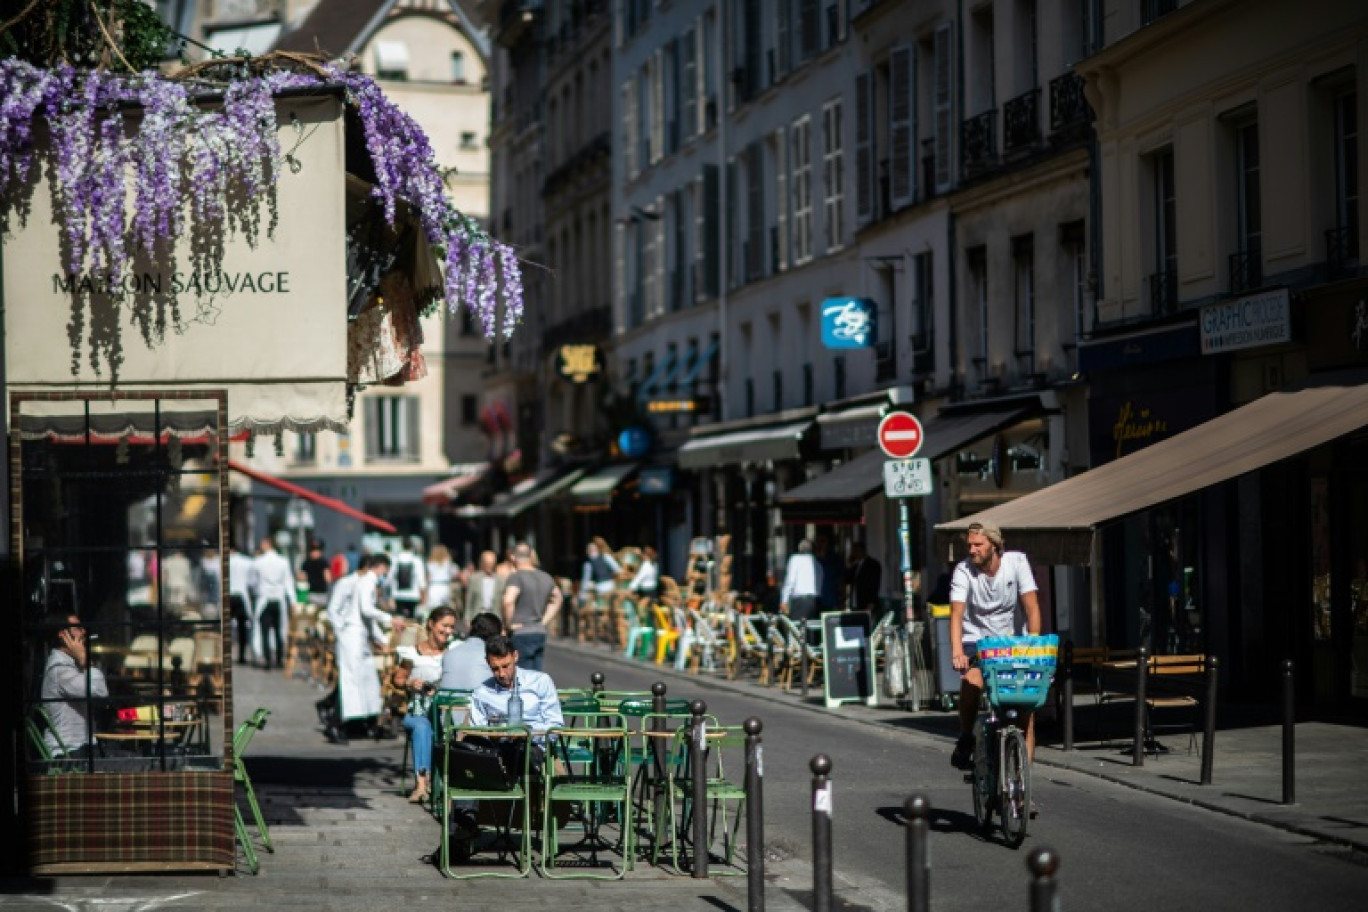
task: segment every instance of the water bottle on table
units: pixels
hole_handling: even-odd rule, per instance
[[[523,724],[523,704],[520,691],[519,681],[515,675],[509,698],[507,715],[509,726],[518,726]]]

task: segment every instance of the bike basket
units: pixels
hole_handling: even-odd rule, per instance
[[[994,706],[1030,711],[1041,707],[1046,701],[1058,660],[1058,635],[1011,637],[987,637],[978,642],[977,656],[990,703]]]

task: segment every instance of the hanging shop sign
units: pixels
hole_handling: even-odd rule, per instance
[[[623,456],[629,459],[638,459],[646,455],[650,447],[650,434],[645,428],[633,426],[624,430],[618,436],[618,447]]]
[[[564,379],[577,384],[585,383],[597,378],[602,370],[602,359],[598,347],[591,344],[568,344],[560,346],[557,352],[557,373]]]
[[[1283,288],[1203,307],[1199,324],[1202,355],[1213,354],[1290,342],[1292,338],[1289,289]]]
[[[696,397],[683,397],[681,398],[666,398],[649,400],[646,404],[647,413],[656,414],[696,413],[706,409],[705,401]]]
[[[869,299],[859,298],[839,297],[825,299],[822,304],[822,341],[824,346],[831,349],[856,349],[873,347],[877,342],[877,303]]]

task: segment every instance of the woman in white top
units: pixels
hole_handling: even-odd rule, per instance
[[[657,593],[658,585],[658,571],[657,554],[654,548],[647,546],[642,549],[643,558],[634,577],[628,586],[630,590],[646,598],[654,598]]]
[[[406,688],[410,696],[403,725],[410,732],[414,767],[418,784],[408,800],[413,803],[419,803],[430,794],[433,730],[428,714],[431,698],[442,676],[442,659],[454,636],[457,616],[450,607],[440,606],[430,612],[426,621],[426,635],[413,646],[396,647],[396,667],[392,683]]]
[[[430,551],[427,561],[427,591],[425,604],[421,608],[424,615],[439,607],[450,607],[456,603],[453,599],[453,586],[457,581],[458,567],[452,562],[448,548],[438,542]]]

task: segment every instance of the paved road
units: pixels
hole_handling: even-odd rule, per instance
[[[848,908],[892,909],[905,904],[901,805],[912,791],[925,793],[933,806],[932,901],[938,912],[977,911],[1001,897],[1017,908],[1026,906],[1026,852],[1039,845],[1059,851],[1061,888],[1066,907],[1115,910],[1150,909],[1157,901],[1172,912],[1207,912],[1212,909],[1281,910],[1296,908],[1357,906],[1368,887],[1363,855],[1062,769],[1037,768],[1035,791],[1042,810],[1021,850],[1013,851],[976,833],[968,785],[948,764],[948,741],[919,731],[869,724],[870,712],[862,708],[842,714],[816,714],[790,697],[717,688],[706,678],[663,676],[654,670],[552,645],[547,665],[560,686],[585,686],[592,671],[603,670],[611,689],[646,689],[657,679],[665,680],[672,696],[698,696],[728,725],[755,714],[765,722],[766,842],[788,860],[772,864],[775,887],[797,899],[810,889],[810,757],[822,751],[833,759],[835,862],[838,892]]]

